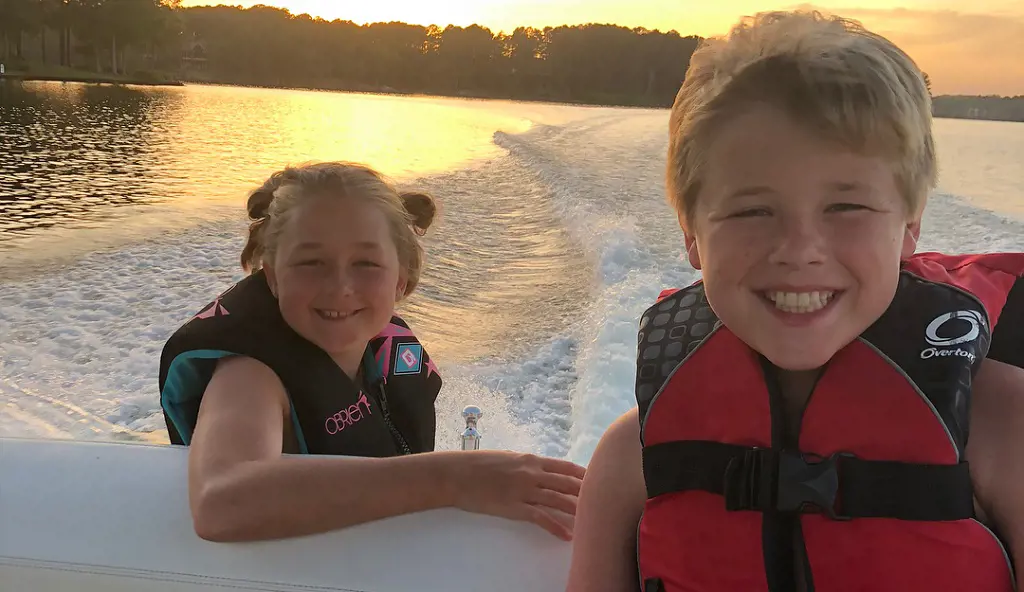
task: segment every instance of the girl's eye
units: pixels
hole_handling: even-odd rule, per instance
[[[373,261],[367,260],[356,261],[356,265],[362,267],[380,267],[380,265]]]
[[[313,259],[303,260],[297,263],[298,266],[308,267],[319,266],[322,262],[321,260]]]

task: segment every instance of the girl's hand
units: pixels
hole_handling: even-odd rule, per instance
[[[569,461],[509,451],[486,450],[462,453],[453,464],[449,482],[455,506],[467,511],[534,523],[563,540],[571,540],[578,496],[586,469]]]

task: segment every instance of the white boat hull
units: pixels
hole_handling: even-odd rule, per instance
[[[179,447],[130,444],[0,438],[0,587],[5,592],[175,592],[249,590],[272,591],[421,592],[477,590],[491,592],[564,592],[571,546],[532,525],[453,510],[440,510],[393,518],[321,535],[256,543],[212,543],[195,536],[188,508],[186,481],[186,449]]]

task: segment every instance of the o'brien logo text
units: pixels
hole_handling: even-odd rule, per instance
[[[338,433],[358,422],[366,415],[372,415],[368,400],[365,393],[361,393],[360,399],[354,404],[337,412],[326,419],[325,428],[328,434],[333,435]]]

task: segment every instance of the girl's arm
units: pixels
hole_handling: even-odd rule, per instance
[[[189,453],[189,496],[195,530],[202,538],[215,541],[236,541],[281,538],[318,533],[393,516],[448,506],[532,522],[563,538],[571,538],[571,524],[584,468],[568,462],[503,451],[438,452],[390,458],[281,455],[289,407],[283,386],[272,369],[251,358],[237,357],[221,361],[205,392]]]

